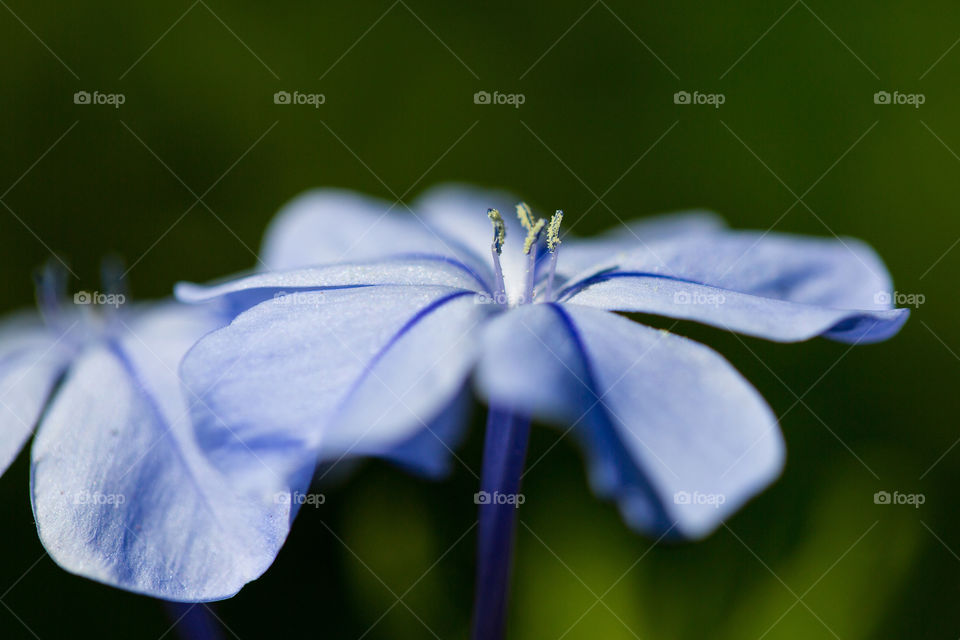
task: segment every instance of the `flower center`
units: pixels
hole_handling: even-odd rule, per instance
[[[523,292],[515,304],[528,304],[537,301],[538,293],[541,301],[552,301],[558,249],[560,244],[559,231],[563,215],[562,210],[557,210],[548,223],[544,218],[535,217],[527,204],[522,202],[516,205],[516,211],[521,225],[526,231],[523,247],[524,263]],[[489,209],[487,213],[494,227],[494,234],[491,250],[495,274],[495,299],[502,304],[507,304],[506,289],[501,261],[501,256],[506,240],[506,225],[498,209]],[[550,255],[545,287],[536,292],[537,276],[537,262],[541,248],[540,240],[546,231],[546,248]]]

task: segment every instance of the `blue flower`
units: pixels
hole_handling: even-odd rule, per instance
[[[49,276],[40,288],[42,314],[21,313],[0,324],[0,472],[5,471],[36,427],[31,453],[31,499],[41,541],[52,559],[66,570],[123,589],[173,601],[201,601],[229,597],[268,568],[285,538],[292,515],[289,504],[272,500],[257,502],[237,493],[209,463],[195,443],[186,402],[176,373],[180,358],[198,338],[226,323],[224,317],[204,306],[188,306],[170,302],[126,306],[122,294],[76,294],[73,305],[66,304]]]
[[[499,213],[509,197],[448,186],[429,193],[412,207],[413,217],[391,214],[392,206],[342,191],[320,191],[300,197],[269,228],[262,257],[269,270],[212,286],[179,285],[181,301],[215,303],[236,319],[200,340],[182,360],[181,377],[200,401],[191,406],[200,447],[233,484],[254,496],[281,485],[303,488],[314,465],[360,455],[385,457],[424,474],[443,473],[464,426],[463,408],[470,386],[489,406],[480,492],[474,639],[503,637],[516,511],[531,418],[561,425],[585,450],[591,482],[597,493],[615,501],[629,526],[654,536],[704,537],[781,472],[785,447],[774,415],[755,389],[718,353],[684,337],[637,323],[610,311],[639,312],[689,320],[771,340],[793,342],[819,336],[850,343],[881,341],[899,331],[909,312],[890,308],[891,281],[880,259],[863,243],[727,230],[715,216],[695,213],[652,219],[589,241],[560,236],[562,211],[545,220],[520,203],[516,218]]]
[[[239,483],[254,487],[301,477],[318,462],[358,455],[384,456],[427,474],[443,472],[463,425],[460,409],[469,386],[495,411],[558,423],[584,447],[594,490],[617,502],[628,525],[652,535],[704,536],[780,473],[785,451],[775,417],[757,391],[718,353],[685,337],[639,324],[609,311],[639,312],[689,320],[784,343],[821,336],[848,343],[875,342],[896,334],[909,312],[889,307],[891,280],[877,255],[860,241],[729,230],[713,215],[692,212],[638,222],[591,240],[560,239],[558,216],[549,225],[521,206],[519,220],[496,213],[493,246],[487,208],[511,202],[508,195],[444,186],[424,195],[407,216],[394,213],[390,205],[345,191],[325,190],[302,195],[283,211],[268,230],[262,255],[269,270],[212,286],[178,285],[179,299],[194,302],[215,300],[240,313],[231,324],[201,339],[184,360],[181,377],[201,400],[192,407],[200,444],[214,464]]]

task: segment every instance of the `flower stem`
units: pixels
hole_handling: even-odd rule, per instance
[[[481,491],[477,496],[479,505],[479,518],[476,586],[472,640],[501,640],[504,635],[515,532],[516,513],[519,499],[518,494],[525,461],[530,428],[530,418],[515,413],[508,409],[492,406],[489,411],[484,448]]]
[[[167,613],[177,631],[177,635],[183,640],[222,640],[223,635],[210,605],[203,603],[164,602]]]

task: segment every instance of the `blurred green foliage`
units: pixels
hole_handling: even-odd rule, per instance
[[[895,341],[856,349],[819,340],[805,345],[774,345],[683,324],[677,330],[717,347],[758,387],[781,418],[790,453],[783,478],[707,541],[694,545],[656,545],[627,531],[613,508],[590,495],[576,450],[554,430],[539,429],[532,442],[531,461],[550,450],[526,480],[511,623],[514,638],[619,638],[938,638],[959,636],[960,522],[954,505],[960,460],[957,427],[960,328],[954,276],[960,265],[960,223],[954,209],[960,193],[959,49],[960,5],[940,0],[923,4],[854,2],[634,3],[622,1],[431,3],[413,0],[362,3],[233,1],[44,4],[10,0],[0,8],[2,135],[0,150],[0,261],[6,310],[32,304],[31,272],[55,251],[77,272],[76,288],[96,289],[101,256],[114,252],[126,258],[135,296],[166,296],[177,279],[206,280],[250,267],[265,223],[284,201],[310,186],[336,185],[406,201],[430,184],[451,179],[510,188],[543,210],[561,207],[583,235],[640,215],[698,206],[717,210],[735,226],[864,238],[885,257],[900,293],[922,293],[926,300]],[[475,482],[481,434],[477,423],[450,480],[433,485],[372,462],[328,491],[327,505],[303,512],[285,549],[266,576],[215,609],[239,638],[276,632],[376,638],[464,637],[470,615]],[[0,636],[49,637],[158,637],[170,626],[158,604],[66,575],[45,558],[35,534],[28,499],[28,457],[25,453],[0,482],[7,515],[0,561]],[[872,494],[879,490],[926,494],[922,508],[874,504]],[[74,104],[73,93],[83,90],[125,94],[122,107]],[[325,94],[321,107],[273,104],[280,90]],[[480,90],[524,94],[522,107],[473,104]],[[674,104],[673,93],[724,93],[721,108]],[[874,92],[924,93],[922,107],[874,104]]]

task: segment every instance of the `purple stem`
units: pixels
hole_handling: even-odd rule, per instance
[[[177,634],[183,640],[222,640],[223,636],[218,622],[215,618],[210,604],[198,603],[164,602],[167,614],[173,623]]]
[[[481,491],[478,495],[479,515],[476,585],[472,640],[501,640],[504,636],[513,552],[518,494],[525,461],[530,428],[530,420],[507,409],[492,406],[489,411],[484,448]]]

